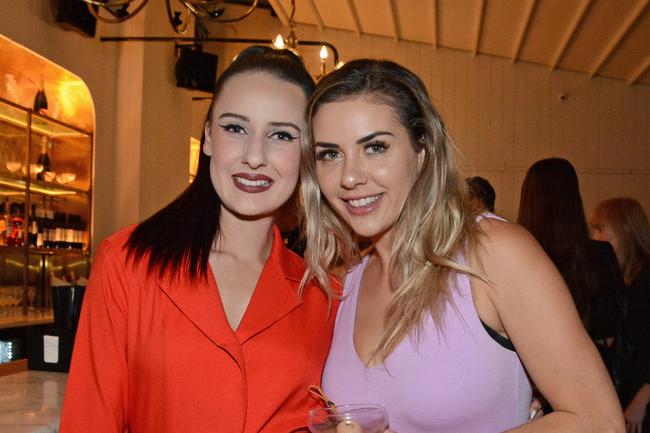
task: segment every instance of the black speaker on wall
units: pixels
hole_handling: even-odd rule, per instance
[[[212,93],[215,84],[217,72],[218,59],[217,55],[204,52],[199,48],[192,46],[180,47],[180,55],[176,62],[175,69],[176,85],[180,87],[208,92]]]
[[[55,20],[61,27],[67,30],[73,30],[87,37],[94,37],[96,29],[96,18],[89,12],[87,4],[81,0],[52,0],[51,2]]]

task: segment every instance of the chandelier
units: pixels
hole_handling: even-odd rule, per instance
[[[236,22],[248,17],[257,7],[259,0],[254,0],[248,9],[236,16],[230,16],[226,14],[225,0],[165,0],[167,14],[170,24],[176,33],[183,34],[187,32],[192,16],[196,19],[207,19],[222,23]],[[87,3],[89,12],[100,21],[107,23],[121,23],[135,16],[145,7],[149,0],[81,0]],[[175,9],[180,5],[180,10]]]
[[[258,5],[259,0],[253,0],[248,8],[239,14],[227,13],[226,0],[165,0],[167,15],[171,26],[177,34],[182,35],[186,33],[192,18],[196,20],[196,35],[192,37],[179,36],[175,37],[151,36],[101,37],[101,42],[118,42],[133,41],[154,42],[175,41],[178,47],[179,43],[188,42],[191,46],[200,47],[203,42],[212,42],[254,44],[269,44],[278,49],[287,48],[303,58],[299,50],[299,46],[319,46],[320,70],[314,77],[318,80],[326,74],[326,66],[331,53],[333,59],[332,63],[336,69],[341,66],[337,49],[334,45],[326,41],[317,41],[299,40],[296,35],[295,10],[295,0],[291,0],[291,12],[288,24],[289,30],[286,38],[279,34],[272,40],[245,38],[223,37],[209,37],[203,20],[222,23],[228,23],[240,21],[251,15]],[[90,12],[99,20],[106,23],[121,23],[135,16],[146,6],[149,0],[81,0],[86,3]]]
[[[296,25],[294,20],[295,12],[295,0],[291,0],[291,11],[289,19],[289,32],[286,38],[279,34],[278,34],[273,41],[273,46],[278,49],[288,49],[302,57],[298,51],[298,45],[301,44],[296,35],[295,29]],[[320,63],[320,73],[314,77],[318,80],[326,74],[326,66],[329,55],[327,47],[324,43],[320,49],[319,53]],[[338,60],[338,55],[335,51],[335,61],[334,59],[335,68],[339,68],[343,63]]]

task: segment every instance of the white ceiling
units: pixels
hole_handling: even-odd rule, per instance
[[[650,0],[296,0],[295,22],[316,25],[320,29],[341,29],[363,34],[377,35],[429,44],[434,48],[444,47],[545,65],[552,69],[557,68],[624,80],[629,84],[650,84]],[[292,0],[268,0],[272,7],[284,25],[288,25]]]

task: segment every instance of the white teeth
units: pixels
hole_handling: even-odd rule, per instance
[[[234,177],[235,181],[236,181],[241,184],[250,187],[264,187],[268,186],[272,183],[271,182],[267,180],[251,180],[240,177]]]
[[[376,201],[380,198],[381,194],[380,194],[372,196],[366,197],[359,199],[353,200],[349,200],[348,202],[351,206],[356,208],[366,206]]]

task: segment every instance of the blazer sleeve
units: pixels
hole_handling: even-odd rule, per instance
[[[128,307],[127,303],[128,283],[125,273],[125,266],[116,247],[105,240],[98,250],[84,298],[65,395],[61,418],[60,433],[85,433],[93,431],[107,433],[124,433],[127,428],[127,410],[128,380],[126,356]]]

